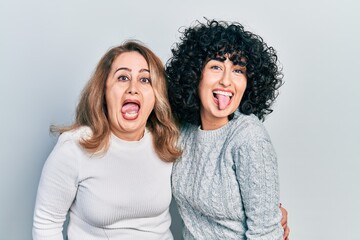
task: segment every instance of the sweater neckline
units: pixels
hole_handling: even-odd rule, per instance
[[[216,141],[223,138],[227,137],[229,129],[231,129],[231,126],[234,124],[235,120],[239,118],[241,114],[238,110],[236,111],[235,111],[233,119],[232,119],[227,123],[223,126],[217,129],[211,130],[202,130],[200,125],[197,128],[197,139],[203,142],[207,142]]]
[[[136,141],[130,141],[124,140],[118,137],[113,133],[111,133],[110,139],[112,145],[113,143],[115,146],[119,146],[119,147],[128,149],[131,148],[137,148],[144,145],[148,140],[151,136],[150,132],[145,128],[144,135],[140,140]]]

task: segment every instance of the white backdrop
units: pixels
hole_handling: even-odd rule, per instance
[[[265,123],[272,137],[279,159],[281,191],[281,201],[288,211],[292,240],[310,240],[314,239],[333,240],[360,240],[360,189],[359,184],[360,156],[360,102],[359,98],[360,86],[359,70],[360,60],[360,22],[358,1],[306,0],[296,2],[283,0],[265,1],[252,1],[230,0],[225,1],[203,0],[198,1],[184,0],[175,2],[167,1],[115,1],[64,0],[60,1],[32,0],[0,0],[0,124],[1,128],[0,143],[0,240],[31,240],[32,215],[38,182],[43,164],[56,141],[48,132],[49,124],[69,124],[73,121],[75,107],[81,90],[93,71],[98,60],[108,49],[128,38],[140,39],[158,54],[164,62],[169,58],[171,45],[178,40],[178,29],[204,17],[236,21],[243,23],[247,29],[261,35],[268,44],[274,46],[284,67],[285,82],[273,112]],[[176,216],[173,227],[176,240],[180,239],[179,232],[181,225]]]

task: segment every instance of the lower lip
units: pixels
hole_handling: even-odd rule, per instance
[[[122,115],[125,120],[134,120],[138,118],[139,114],[139,112],[135,114],[132,114],[122,113]]]

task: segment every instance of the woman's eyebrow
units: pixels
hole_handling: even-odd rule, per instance
[[[133,71],[129,68],[125,67],[121,67],[117,69],[116,69],[114,73],[119,72],[117,71],[124,70],[129,72]]]
[[[116,71],[124,70],[130,72],[132,72],[132,69],[125,67],[121,67],[117,69],[116,69],[114,73],[118,72]],[[140,69],[139,72],[149,72],[151,71],[145,68],[144,69]]]

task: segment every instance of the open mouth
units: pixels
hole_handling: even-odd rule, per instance
[[[215,102],[218,106],[219,110],[223,110],[230,104],[231,100],[232,96],[233,98],[233,93],[231,92],[218,90],[214,90],[216,91],[213,91],[213,94]]]
[[[125,100],[122,106],[121,111],[124,118],[124,119],[129,120],[133,120],[137,118],[139,114],[140,107],[140,103],[138,100],[134,100],[129,99]]]

